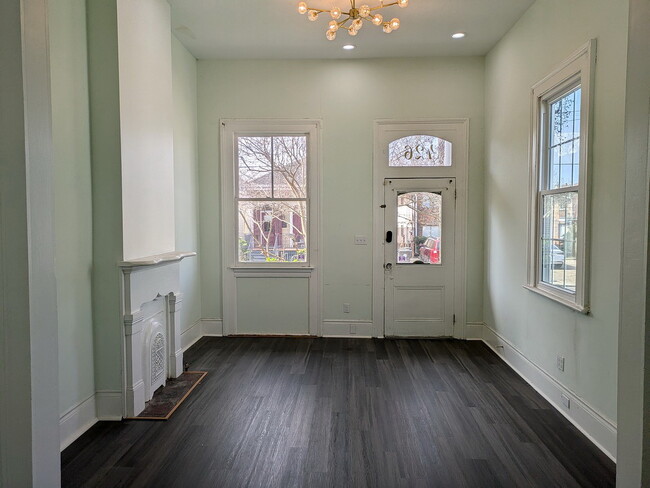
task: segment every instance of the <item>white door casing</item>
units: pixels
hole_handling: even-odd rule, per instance
[[[385,336],[418,337],[448,337],[453,335],[454,281],[455,181],[452,177],[431,179],[388,179],[384,180],[385,206],[385,234],[384,250]],[[427,200],[414,215],[422,217],[428,210],[441,220],[436,238],[426,239],[436,244],[433,259],[423,250],[420,256],[419,244],[415,243],[407,248],[399,248],[401,238],[398,234],[403,233],[405,220],[404,210],[409,211],[414,205],[409,196]],[[407,231],[412,236],[421,236],[422,225],[416,224],[416,229]],[[398,206],[399,197],[408,199]],[[435,199],[436,205],[430,205]],[[399,219],[403,225],[398,226]]]
[[[455,183],[455,201],[454,230],[453,303],[451,315],[455,319],[451,335],[456,338],[466,338],[466,263],[467,203],[469,119],[429,119],[400,121],[390,120],[375,120],[374,133],[373,174],[373,319],[374,337],[384,337],[385,315],[385,273],[384,269],[385,245],[384,225],[386,209],[384,205],[384,179],[441,178],[453,179]],[[433,136],[449,142],[452,146],[451,166],[389,166],[389,144],[402,138],[416,135]]]

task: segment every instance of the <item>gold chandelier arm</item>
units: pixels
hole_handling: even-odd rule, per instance
[[[343,25],[351,19],[351,18],[348,14],[348,17],[341,21],[337,23],[339,27],[339,28],[345,26]]]
[[[382,9],[388,7],[396,5],[398,5],[398,3],[396,0],[395,2],[388,4],[384,4],[374,7],[370,8],[370,11],[374,11]]]

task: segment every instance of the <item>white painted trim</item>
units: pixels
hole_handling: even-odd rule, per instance
[[[223,319],[201,319],[202,331],[202,336],[213,336],[220,337],[224,335],[223,324]]]
[[[203,336],[203,332],[201,319],[197,319],[187,330],[181,332],[181,346],[183,353],[187,350]]]
[[[467,322],[465,328],[465,340],[483,340],[485,323],[481,322]]]
[[[118,390],[102,390],[95,393],[96,415],[98,420],[122,420],[123,416],[123,407],[122,392]]]
[[[596,39],[591,39],[542,80],[534,85],[531,90],[531,129],[529,147],[529,179],[527,269],[527,283],[523,287],[582,313],[589,313],[589,294],[590,226],[589,207],[591,187],[589,175],[592,155],[591,146],[593,127],[593,115],[594,81],[596,57]],[[544,131],[547,125],[540,123],[545,110],[545,106],[557,96],[579,84],[581,88],[581,120],[586,121],[581,125],[580,136],[580,156],[578,194],[578,209],[577,237],[578,257],[576,264],[576,290],[574,294],[542,282],[540,275],[540,237],[542,178],[546,163],[545,147],[541,140],[547,139]],[[573,191],[577,187],[567,187],[565,191]]]
[[[354,320],[336,320],[326,319],[322,321],[321,330],[322,337],[328,337],[332,338],[337,337],[370,338],[374,336],[375,329],[372,321]]]
[[[483,341],[507,364],[555,408],[560,413],[566,418],[611,459],[616,463],[617,437],[617,425],[603,416],[571,390],[567,388],[530,360],[510,342],[486,324],[483,329]],[[562,406],[561,394],[569,397],[571,406],[569,410]]]
[[[381,120],[375,120],[374,125],[373,176],[373,246],[372,250],[373,262],[372,293],[373,297],[372,314],[375,337],[384,337],[384,275],[383,271],[384,255],[383,249],[384,235],[384,211],[381,207],[384,202],[384,178],[455,178],[457,196],[456,203],[455,242],[454,299],[454,313],[456,317],[456,323],[454,327],[454,338],[465,338],[466,297],[467,278],[466,274],[467,252],[468,177],[469,169],[469,140],[470,122],[468,118],[449,119]],[[462,164],[456,163],[450,167],[422,168],[388,168],[385,162],[384,150],[387,150],[387,141],[416,133],[433,135],[452,141],[457,155],[462,154]],[[390,133],[397,135],[391,138]]]
[[[192,257],[197,255],[197,252],[174,251],[172,252],[164,253],[120,262],[118,265],[123,268],[154,266],[161,264],[180,261],[187,257]]]
[[[96,414],[96,402],[95,393],[75,405],[66,411],[60,418],[59,424],[60,438],[60,450],[62,451],[76,440],[98,421]]]

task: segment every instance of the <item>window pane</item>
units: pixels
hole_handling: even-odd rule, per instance
[[[304,136],[293,137],[283,136],[281,137],[273,137],[273,174],[274,198],[306,198],[306,171],[307,149],[307,138]]]
[[[578,198],[578,192],[569,192],[560,194],[544,195],[542,203],[543,210],[541,236],[541,281],[545,283],[559,287],[569,292],[575,292],[576,284],[577,236]]]
[[[239,179],[238,180],[238,196],[241,198],[268,198],[272,197],[272,180],[271,176],[272,168],[272,137],[237,137]]]
[[[238,137],[237,143],[238,153],[238,198],[306,198],[306,174],[307,140],[306,136],[273,136],[271,137]]]
[[[411,192],[398,195],[397,222],[397,262],[404,264],[441,264],[441,235],[442,213],[442,197],[440,193],[420,192]]]
[[[577,186],[579,182],[580,127],[580,111],[581,89],[579,87],[550,104],[549,113],[549,147],[547,180],[546,189],[553,189],[571,186]]]
[[[239,201],[238,209],[239,262],[307,262],[306,236],[307,222],[307,201],[243,201]]]
[[[389,166],[394,167],[421,167],[452,166],[452,144],[448,141],[436,137],[424,135],[413,135],[396,140],[389,144]]]

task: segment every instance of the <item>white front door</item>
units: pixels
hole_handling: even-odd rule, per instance
[[[385,214],[384,230],[385,336],[420,337],[444,337],[453,335],[454,315],[454,294],[455,178],[415,178],[403,179],[389,178],[384,180],[384,194]]]

